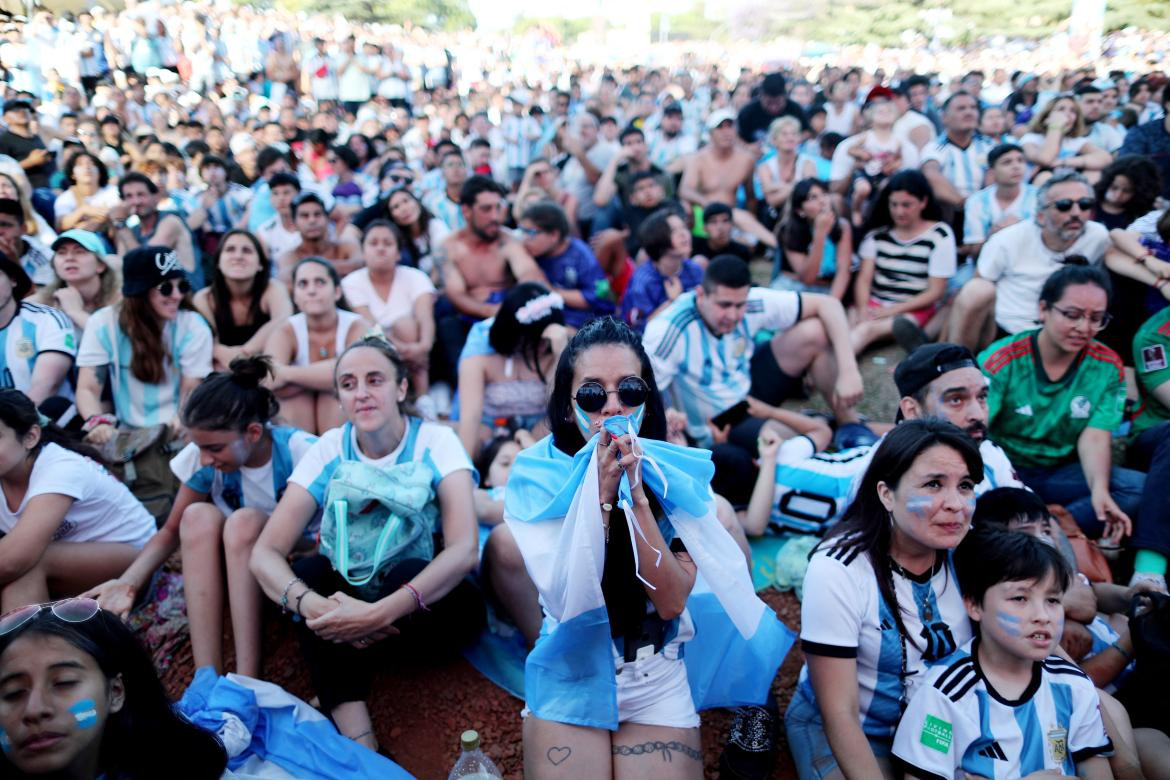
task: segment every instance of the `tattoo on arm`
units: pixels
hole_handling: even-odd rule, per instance
[[[689,758],[698,761],[703,760],[701,751],[677,741],[664,742],[658,741],[651,741],[631,746],[623,745],[613,745],[612,754],[616,756],[636,756],[647,755],[657,752],[661,752],[663,761],[669,762],[673,760],[672,752],[678,752]]]

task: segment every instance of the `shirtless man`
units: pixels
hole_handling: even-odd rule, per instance
[[[284,37],[278,33],[271,36],[272,49],[265,61],[265,73],[267,80],[271,82],[271,87],[269,105],[282,106],[283,97],[286,91],[291,91],[295,94],[300,77],[300,69],[295,55],[287,51]]]
[[[756,162],[751,154],[737,146],[736,121],[735,113],[729,109],[721,109],[712,113],[706,122],[710,135],[710,143],[688,158],[679,189],[679,197],[688,208],[704,207],[712,203],[723,203],[733,208],[733,221],[738,228],[754,236],[767,247],[776,248],[776,237],[762,225],[749,211],[735,207],[737,191],[742,184],[748,194],[750,208],[754,199],[752,178]]]
[[[291,285],[293,269],[300,260],[314,256],[328,260],[342,277],[364,266],[360,246],[350,239],[331,240],[328,233],[329,221],[323,201],[316,193],[308,192],[299,196],[292,205],[292,214],[294,225],[301,238],[301,244],[283,254],[277,259],[278,276],[287,284]]]
[[[548,281],[533,258],[526,252],[521,243],[501,231],[505,205],[503,187],[489,177],[476,175],[469,178],[460,191],[460,202],[466,226],[451,235],[435,255],[436,266],[443,279],[444,295],[455,310],[454,314],[441,318],[437,324],[437,335],[454,378],[460,352],[472,324],[476,321],[494,316],[508,289],[517,282],[534,281],[547,285]]]

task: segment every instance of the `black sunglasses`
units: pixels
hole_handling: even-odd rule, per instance
[[[619,383],[616,391],[607,391],[601,383],[594,381],[589,381],[582,384],[575,393],[575,399],[581,410],[590,413],[597,412],[604,408],[609,394],[616,392],[621,403],[627,407],[634,407],[641,406],[647,399],[650,391],[648,386],[644,380],[636,376],[623,378]]]
[[[160,294],[165,297],[171,296],[176,287],[183,296],[192,290],[189,282],[185,279],[180,279],[177,283],[167,280],[158,285],[157,289]]]
[[[393,183],[413,183],[414,177],[411,175],[389,174],[388,178]]]
[[[1096,204],[1095,199],[1086,197],[1078,199],[1060,199],[1051,202],[1047,205],[1063,213],[1070,212],[1074,204],[1079,207],[1081,211],[1086,212],[1094,208]]]

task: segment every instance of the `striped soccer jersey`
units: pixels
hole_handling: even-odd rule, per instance
[[[1044,770],[1057,770],[1068,776],[1077,776],[1077,762],[1111,751],[1113,746],[1105,731],[1099,709],[1099,698],[1093,683],[1076,665],[1054,655],[1034,665],[1032,681],[1019,700],[1007,700],[995,691],[983,673],[977,657],[977,639],[934,668],[912,696],[896,733],[893,752],[911,777],[952,779],[965,772],[991,780],[1018,778]]]

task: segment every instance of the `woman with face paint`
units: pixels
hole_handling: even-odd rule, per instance
[[[524,743],[525,772],[530,778],[642,776],[700,778],[702,774],[697,708],[730,704],[692,698],[692,690],[709,690],[699,680],[713,670],[692,668],[692,656],[714,668],[724,660],[723,649],[682,653],[683,647],[709,619],[725,621],[729,640],[766,648],[749,667],[760,670],[762,686],[742,682],[736,693],[760,703],[788,646],[773,614],[759,609],[740,550],[714,514],[709,453],[666,443],[665,414],[651,365],[638,336],[618,319],[592,319],[574,336],[559,358],[547,410],[552,434],[521,453],[514,463],[505,497],[505,520],[540,595],[545,625],[526,663]],[[699,570],[704,576],[711,615],[697,613],[691,592]]]
[[[270,360],[261,356],[234,358],[228,372],[212,374],[193,391],[181,415],[192,441],[171,461],[171,468],[182,483],[166,523],[120,576],[104,583],[85,594],[97,598],[103,608],[124,617],[147,596],[154,574],[181,544],[185,595],[195,667],[211,666],[220,674],[223,670],[223,640],[224,572],[230,604],[237,673],[258,678],[261,670],[261,593],[247,566],[252,546],[276,505],[295,466],[317,438],[294,427],[272,425],[279,408],[274,393],[261,384],[271,374]],[[308,535],[302,546],[312,545]]]
[[[342,734],[374,750],[378,744],[366,701],[377,672],[408,657],[435,660],[455,655],[481,633],[486,619],[481,596],[467,577],[479,563],[473,488],[479,477],[451,428],[422,420],[407,412],[408,366],[385,338],[365,337],[344,350],[336,361],[335,386],[347,423],[320,436],[288,479],[288,487],[252,550],[251,569],[267,596],[304,620],[297,623],[301,645],[321,710],[330,716]],[[356,461],[384,471],[411,464],[414,473],[426,473],[438,510],[433,558],[410,553],[385,563],[365,586],[354,586],[334,568],[333,560],[319,552],[290,564],[288,557],[311,529],[324,503],[329,482],[341,461]]]
[[[951,565],[951,553],[968,532],[975,504],[975,487],[983,478],[983,464],[975,443],[951,423],[927,419],[906,421],[896,426],[880,443],[853,502],[834,532],[813,551],[804,581],[801,639],[806,662],[786,717],[788,738],[801,779],[895,777],[889,761],[895,729],[912,689],[928,665],[945,657],[973,635]]]
[[[29,606],[0,616],[0,776],[8,780],[47,777],[75,780],[146,780],[163,776],[188,780],[211,780],[222,776],[228,759],[217,738],[180,717],[173,708],[144,648],[128,627],[112,613],[102,611],[93,599],[78,598],[50,604]]]

